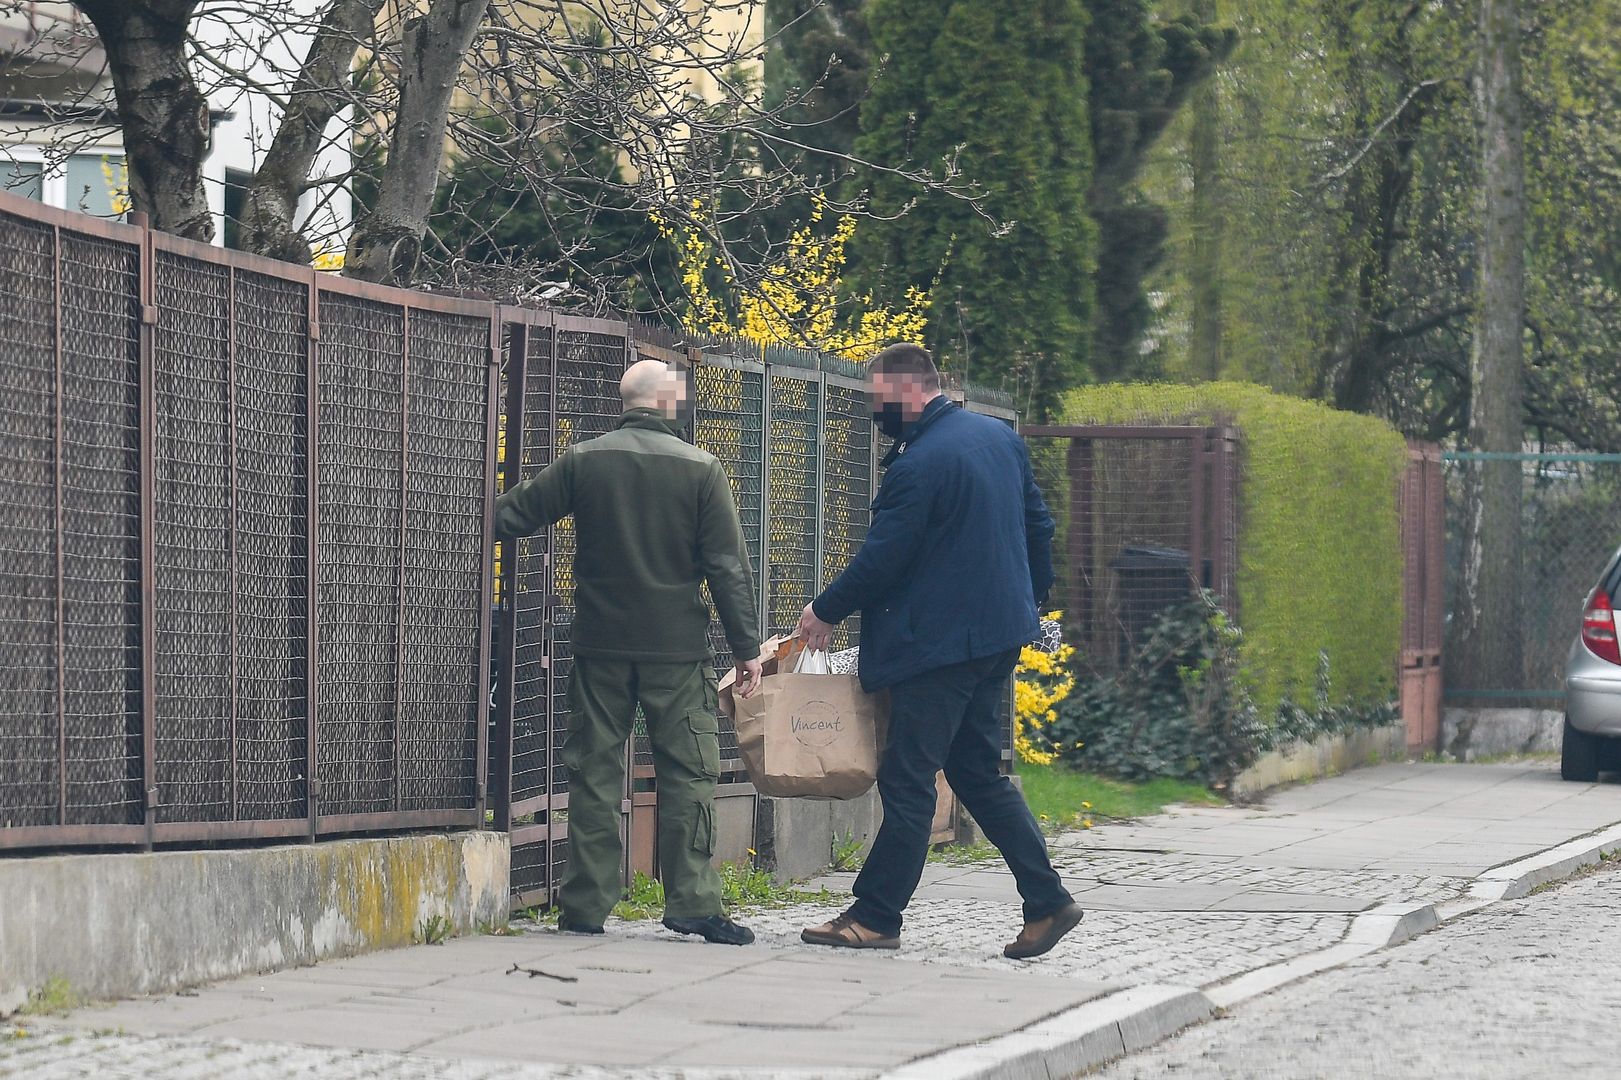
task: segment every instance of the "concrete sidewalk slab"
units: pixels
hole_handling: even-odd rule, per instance
[[[676,939],[652,923],[614,924],[606,938],[578,938],[538,930],[517,936],[467,939],[227,983],[180,997],[82,1011],[67,1022],[77,1032],[121,1028],[135,1037],[184,1036],[152,1045],[179,1062],[195,1059],[198,1045],[229,1047],[248,1041],[279,1062],[308,1062],[312,1078],[347,1078],[348,1060],[399,1064],[399,1075],[466,1078],[799,1076],[998,1077],[1069,1075],[1204,1018],[1213,1010],[1429,930],[1443,921],[1582,865],[1621,836],[1621,785],[1562,785],[1550,764],[1387,765],[1279,793],[1263,807],[1179,809],[1142,822],[1107,825],[1054,839],[1054,860],[1089,913],[1082,926],[1047,957],[1022,965],[999,955],[1020,924],[1016,886],[1000,863],[930,864],[909,915],[901,951],[889,955],[847,954],[800,945],[797,930],[840,911],[844,900],[748,915],[760,944],[738,950]],[[817,882],[842,895],[853,879],[846,873]],[[0,1077],[11,1052],[0,1041]],[[514,964],[546,974],[508,973]]]

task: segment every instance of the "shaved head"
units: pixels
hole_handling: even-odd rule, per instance
[[[627,410],[641,408],[657,410],[668,419],[677,419],[688,394],[686,373],[660,360],[642,360],[631,366],[622,377],[620,389],[624,406]]]

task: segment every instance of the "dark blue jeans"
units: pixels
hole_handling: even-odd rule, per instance
[[[1025,921],[1040,920],[1073,901],[1051,863],[1042,833],[1020,792],[1000,770],[1002,739],[998,712],[1019,653],[1015,651],[932,670],[891,688],[891,712],[887,743],[877,779],[884,815],[875,843],[853,887],[856,900],[849,912],[861,925],[888,936],[900,933],[904,912],[918,884],[926,861],[936,798],[936,774],[943,769],[953,791],[1010,867],[1021,896]]]

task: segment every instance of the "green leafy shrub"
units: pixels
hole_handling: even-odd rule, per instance
[[[1311,700],[1319,683],[1320,655],[1327,654],[1335,673],[1332,706],[1358,706],[1391,699],[1400,644],[1402,561],[1397,513],[1398,484],[1406,462],[1405,439],[1382,421],[1276,393],[1255,385],[1219,382],[1199,385],[1119,384],[1082,388],[1066,396],[1064,422],[1082,424],[1231,424],[1241,432],[1244,444],[1236,607],[1244,631],[1239,655],[1248,691],[1264,717],[1280,716],[1285,702]]]
[[[1155,616],[1123,666],[1111,675],[1082,682],[1057,709],[1057,719],[1036,733],[1066,765],[1139,782],[1162,778],[1193,782],[1221,791],[1265,752],[1290,743],[1394,722],[1394,708],[1384,700],[1362,705],[1334,702],[1326,655],[1319,654],[1311,707],[1284,700],[1271,715],[1261,713],[1251,695],[1241,668],[1245,634],[1227,618],[1213,593],[1204,592]]]

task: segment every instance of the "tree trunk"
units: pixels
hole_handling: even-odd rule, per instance
[[[1192,371],[1198,376],[1212,380],[1222,378],[1221,250],[1224,227],[1219,188],[1219,146],[1220,106],[1217,79],[1213,74],[1193,91],[1190,157],[1193,185],[1191,214],[1193,231],[1191,256],[1192,310],[1190,353]],[[1213,25],[1217,16],[1215,0],[1197,0],[1193,12],[1203,25]]]
[[[485,16],[489,0],[433,0],[428,12],[406,24],[402,44],[399,103],[391,131],[387,163],[372,212],[354,229],[344,273],[355,278],[400,285],[409,284],[416,270],[438,180],[452,98],[459,71]]]
[[[1524,174],[1524,135],[1521,97],[1520,26],[1516,0],[1482,0],[1480,30],[1481,61],[1478,90],[1481,129],[1483,212],[1480,245],[1480,290],[1472,352],[1469,442],[1476,450],[1514,454],[1522,450],[1524,430],[1522,392],[1526,208]],[[1470,689],[1517,689],[1522,687],[1523,661],[1521,644],[1522,472],[1519,461],[1480,462],[1474,464],[1470,477],[1464,563],[1449,680]]]
[[[147,214],[154,229],[205,242],[213,238],[214,224],[203,181],[203,168],[210,141],[209,103],[194,81],[186,53],[188,27],[200,0],[77,0],[76,5],[93,23],[109,60],[128,166],[132,210]]]
[[[299,231],[297,217],[298,203],[323,144],[326,128],[351,100],[347,87],[358,44],[369,36],[385,0],[336,0],[324,15],[291,92],[289,106],[280,119],[270,150],[248,189],[241,232],[243,249],[281,260],[309,264],[311,253],[307,238]]]

